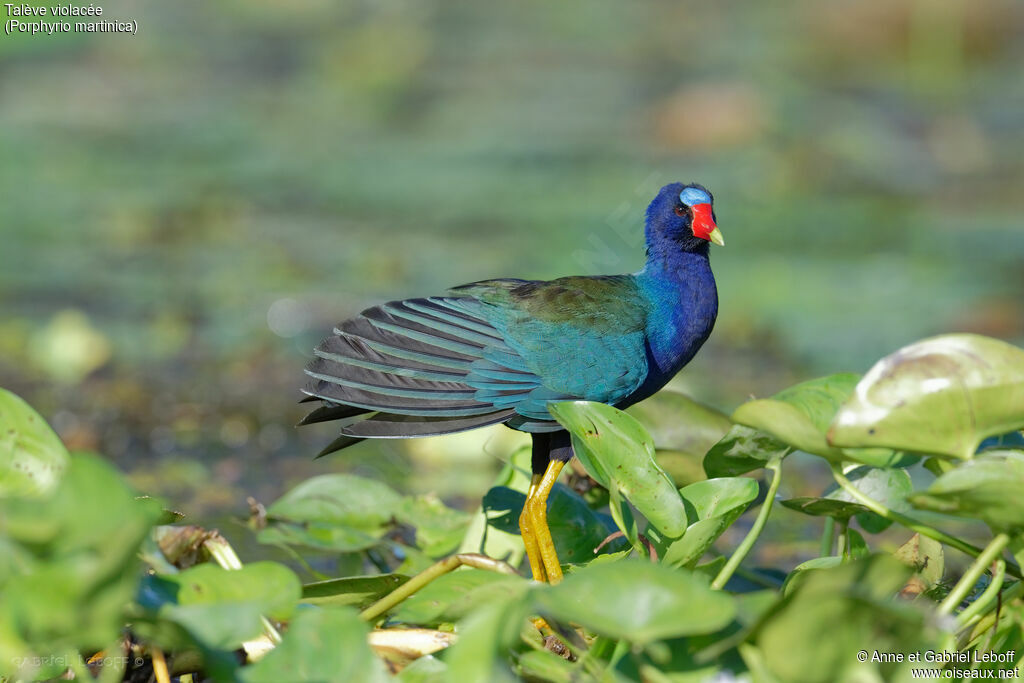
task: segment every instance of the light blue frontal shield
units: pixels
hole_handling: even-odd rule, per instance
[[[705,191],[697,188],[687,187],[680,194],[680,201],[687,206],[693,207],[699,204],[711,203],[711,196]]]

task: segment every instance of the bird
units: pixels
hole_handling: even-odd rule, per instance
[[[662,187],[646,209],[644,227],[647,259],[642,269],[632,274],[563,277],[549,281],[504,278],[479,281],[451,288],[446,294],[393,301],[369,308],[340,324],[314,349],[314,358],[306,368],[305,402],[320,402],[299,424],[338,421],[341,434],[319,454],[326,455],[367,439],[424,437],[459,432],[499,423],[532,435],[531,480],[519,525],[533,579],[558,584],[563,573],[547,523],[547,499],[564,465],[573,457],[572,437],[548,412],[548,403],[577,400],[595,401],[623,409],[654,394],[693,358],[712,332],[718,311],[718,294],[709,259],[710,244],[725,245],[717,225],[712,194],[700,184],[673,183]]]

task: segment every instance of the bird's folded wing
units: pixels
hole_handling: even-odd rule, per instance
[[[500,333],[505,343],[542,381],[542,387],[516,403],[517,412],[529,418],[550,420],[545,403],[567,397],[616,404],[634,392],[647,377],[646,326],[648,307],[632,276],[605,276],[601,277],[569,277],[547,282],[512,280],[484,281],[456,288],[453,293],[472,293],[472,298],[459,300],[461,305],[488,322]]]
[[[631,306],[629,283],[615,278],[568,278],[547,283],[513,280],[486,281],[454,290],[455,296],[396,301],[366,310],[359,316],[341,323],[315,350],[315,358],[305,370],[312,380],[304,392],[326,403],[305,417],[304,423],[341,419],[343,437],[368,438],[423,436],[454,432],[503,421],[530,432],[558,430],[546,408],[549,401],[584,399],[615,403],[640,386],[647,370],[641,310]]]
[[[376,438],[422,436],[454,432],[509,420],[516,415],[516,403],[543,385],[519,355],[505,343],[498,331],[484,320],[467,312],[455,298],[428,298],[393,302],[364,311],[360,316],[344,322],[314,350],[316,358],[305,370],[312,380],[304,392],[326,403],[306,416],[304,423],[341,419],[343,436]]]

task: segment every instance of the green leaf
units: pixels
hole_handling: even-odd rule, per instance
[[[595,550],[615,528],[610,518],[591,509],[580,496],[560,483],[553,488],[548,500],[548,524],[560,561],[567,564],[585,562],[593,558]],[[526,498],[525,494],[506,487],[494,487],[483,498],[483,506],[491,527],[505,533],[519,534],[518,521]],[[623,541],[614,541],[603,547],[602,552],[613,552],[622,548]]]
[[[822,497],[808,497],[791,499],[781,502],[785,506],[813,516],[829,516],[845,521],[855,515],[867,532],[878,533],[888,527],[892,523],[879,517],[858,502],[844,490],[833,484],[826,491]],[[903,469],[884,469],[859,466],[845,474],[855,488],[891,509],[903,511],[908,509],[907,498],[912,492],[912,484],[909,474]]]
[[[444,622],[455,622],[479,606],[514,593],[520,594],[529,587],[529,582],[521,578],[478,569],[464,568],[441,576],[399,605],[390,615],[391,620],[418,625],[433,625]]]
[[[161,517],[161,506],[153,500],[138,498],[112,466],[92,454],[76,454],[70,457],[69,467],[50,496],[43,498],[0,498],[0,551],[5,557],[0,563],[0,584],[3,594],[0,604],[0,654],[21,658],[24,667],[9,659],[0,662],[0,672],[9,672],[12,664],[22,678],[49,677],[47,666],[40,668],[40,658],[72,651],[106,647],[120,637],[125,619],[125,606],[132,601],[142,568],[137,553],[154,522]]]
[[[257,604],[250,602],[181,605],[168,603],[156,613],[133,621],[133,631],[146,640],[170,649],[197,649],[203,654],[207,666],[223,661],[226,653],[239,648],[243,642],[256,638],[262,631],[261,613]]]
[[[791,447],[835,461],[841,461],[845,455],[840,450],[831,446],[826,442],[825,435],[829,425],[839,406],[851,393],[859,376],[851,374],[838,374],[801,383],[780,392],[770,399],[761,399],[748,402],[738,407],[732,416],[733,421],[766,433]]]
[[[680,493],[687,507],[688,515],[693,516],[698,520],[705,520],[729,514],[737,509],[744,510],[758,495],[758,484],[755,479],[744,477],[726,477],[697,482],[681,489]]]
[[[819,497],[798,497],[780,502],[786,507],[813,516],[826,516],[841,519],[847,519],[861,513],[868,512],[868,508],[858,503]]]
[[[293,522],[318,522],[367,529],[375,529],[385,524],[394,516],[402,501],[400,496],[383,483],[354,475],[340,474],[331,474],[314,477],[296,486],[267,508],[267,518],[285,520]]]
[[[758,483],[750,478],[736,477],[711,479],[695,483],[680,490],[687,508],[688,517],[697,520],[688,527],[683,537],[669,545],[661,562],[669,566],[686,566],[699,560],[723,532],[745,511],[747,507],[758,496]]]
[[[18,396],[4,389],[0,389],[0,498],[12,496],[44,496],[53,492],[69,463],[69,455],[64,445],[42,417]]]
[[[141,584],[137,600],[145,611],[135,627],[141,635],[170,648],[178,648],[196,644],[205,653],[230,651],[259,634],[262,629],[261,615],[280,620],[290,617],[301,595],[301,585],[296,575],[283,565],[271,562],[256,562],[231,571],[206,562],[175,574],[146,576]]]
[[[1020,495],[1024,488],[1024,451],[988,451],[941,475],[923,492],[910,496],[910,502],[916,507],[944,513],[981,519],[994,529],[1016,533],[1024,529],[1024,498]]]
[[[415,497],[406,497],[402,499],[396,511],[396,518],[401,522],[416,528],[416,545],[431,557],[436,558],[444,556],[456,549],[463,538],[470,523],[470,514],[450,508],[433,495],[424,495]]]
[[[705,577],[683,570],[676,570],[641,559],[627,559],[613,563],[598,564],[567,576],[562,583],[536,591],[535,601],[542,614],[555,619],[579,624],[589,630],[614,639],[625,639],[638,644],[645,644],[662,639],[682,636],[713,633],[727,626],[735,614],[736,608],[731,596],[711,589]]]
[[[714,409],[697,402],[682,393],[663,390],[644,401],[628,408],[627,412],[646,427],[658,449],[668,449],[700,460],[727,432],[733,424],[726,415]]]
[[[879,468],[905,468],[913,465],[921,460],[921,456],[885,448],[842,448],[844,460]]]
[[[278,620],[289,618],[302,594],[302,587],[295,573],[280,563],[262,561],[248,564],[239,569],[225,569],[210,563],[203,563],[174,574],[150,577],[152,582],[139,601],[142,606],[160,608],[167,600],[150,601],[149,596],[162,596],[179,605],[218,605],[236,603],[250,603],[256,605],[260,613]]]
[[[363,608],[375,602],[408,581],[410,577],[402,574],[381,574],[383,575],[345,577],[309,583],[302,586],[302,602],[322,606],[352,606]]]
[[[446,680],[488,683],[514,683],[519,681],[505,662],[507,650],[521,639],[521,630],[531,606],[518,592],[499,596],[470,613],[458,626],[459,639],[447,650],[445,658],[448,668]]]
[[[964,459],[971,458],[985,437],[1003,434],[1024,426],[1024,350],[998,340],[971,334],[956,334],[930,338],[905,347],[878,362],[857,385],[855,392],[836,415],[829,434],[831,442],[837,446],[860,447],[884,447]]]
[[[327,523],[312,522],[304,524],[297,524],[285,522],[272,522],[270,526],[260,531],[257,536],[260,543],[271,545],[288,545],[301,546],[314,549],[342,552],[356,552],[379,545],[384,532],[383,528],[374,533],[358,529]]]
[[[644,553],[639,536],[639,527],[630,507],[613,479],[608,490],[609,498],[608,505],[610,514],[614,522],[632,548],[639,553]],[[649,531],[658,531],[652,527]]]
[[[707,476],[711,478],[737,476],[764,467],[767,462],[777,457],[783,457],[794,450],[770,435],[743,425],[733,425],[724,437],[714,445],[704,458],[704,468]]]
[[[656,462],[652,438],[635,419],[625,413],[605,404],[581,401],[548,404],[549,411],[571,433],[575,453],[590,475],[605,487],[611,489],[611,481],[633,506],[665,537],[679,537],[685,531],[687,524],[685,508],[672,480]]]
[[[907,664],[859,663],[857,657],[858,651],[908,652],[938,649],[941,634],[920,609],[893,599],[910,574],[910,570],[887,555],[877,555],[836,565],[838,558],[819,558],[817,570],[805,564],[801,572],[791,578],[784,597],[755,627],[752,638],[772,674],[780,680],[826,683],[843,680],[910,680]],[[830,563],[836,566],[819,568]]]
[[[270,524],[257,535],[260,543],[295,545],[318,549],[342,552],[357,552],[377,545],[387,529],[386,525],[398,512],[403,499],[385,484],[354,475],[333,474],[314,477],[296,486],[267,508],[267,516]]]
[[[244,683],[277,683],[281,681],[332,681],[341,679],[371,683],[389,681],[383,664],[374,654],[367,643],[368,627],[353,610],[334,608],[328,609],[311,608],[300,610],[289,625],[282,642],[256,663],[238,671]]]

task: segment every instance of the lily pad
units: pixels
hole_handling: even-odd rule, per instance
[[[732,426],[723,438],[711,448],[704,459],[704,468],[708,477],[714,478],[735,476],[762,468],[772,459],[784,457],[794,449],[770,435],[743,425],[736,424]]]
[[[682,489],[680,493],[687,506],[688,517],[697,520],[688,527],[682,538],[670,544],[661,562],[669,566],[683,566],[692,564],[701,558],[718,538],[746,509],[749,504],[755,500],[758,494],[758,483],[753,479],[741,477],[711,479],[695,483]]]
[[[0,498],[11,496],[44,496],[53,492],[69,463],[69,454],[63,443],[40,415],[18,396],[4,389],[0,389]]]
[[[318,522],[362,528],[375,528],[388,522],[399,508],[402,498],[390,488],[381,482],[353,475],[339,474],[328,474],[308,479],[289,491],[267,508],[268,519],[280,519],[296,522]]]
[[[829,432],[829,440],[835,447],[884,447],[963,459],[971,458],[986,437],[1003,434],[1024,427],[1024,350],[998,340],[972,334],[955,334],[931,338],[907,346],[878,362],[858,384],[854,393],[837,414]]]
[[[916,507],[944,513],[981,519],[994,529],[1001,531],[1019,532],[1024,529],[1024,498],[1020,495],[1024,488],[1024,452],[1012,450],[1008,451],[988,451],[941,475],[923,492],[910,496],[910,502]]]
[[[876,467],[906,467],[918,461],[920,457],[884,448],[835,448],[827,442],[826,435],[828,427],[838,408],[851,394],[858,377],[852,374],[838,374],[801,383],[780,392],[773,398],[754,400],[740,406],[733,414],[734,421],[774,437],[774,442],[766,442],[762,438],[762,447],[778,452],[780,444],[828,459],[833,462],[851,461]]]
[[[645,644],[665,638],[713,633],[727,626],[737,612],[732,597],[723,592],[712,590],[704,576],[683,570],[676,570],[641,559],[627,559],[613,563],[598,564],[567,576],[562,583],[537,591],[535,601],[542,614],[555,619],[576,623],[598,634],[639,644]]]
[[[843,452],[825,442],[825,433],[840,404],[848,398],[859,377],[853,374],[838,374],[801,383],[780,392],[770,399],[758,399],[739,406],[731,418],[736,422],[772,435],[781,442],[800,450],[836,461],[843,460]]]
[[[605,404],[582,401],[549,403],[549,411],[571,434],[575,453],[590,475],[608,489],[614,486],[665,537],[680,537],[688,526],[684,505],[672,480],[658,464],[654,456],[653,440],[640,423],[629,415]]]
[[[402,498],[385,484],[354,475],[333,474],[314,477],[296,486],[267,508],[268,527],[258,533],[260,543],[294,545],[341,552],[357,552],[377,545],[387,529],[386,525],[400,510]]]

